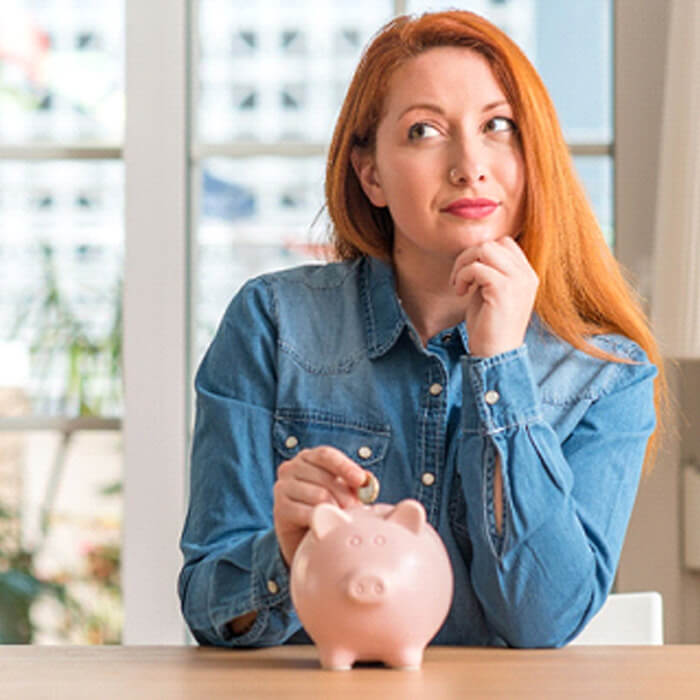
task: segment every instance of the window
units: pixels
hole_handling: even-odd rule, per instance
[[[199,169],[199,219],[195,236],[198,253],[195,272],[196,357],[201,356],[230,297],[245,279],[258,273],[311,260],[323,237],[325,220],[310,228],[323,202],[324,153],[342,98],[363,46],[380,25],[397,11],[419,12],[462,6],[485,16],[509,33],[534,63],[552,94],[578,171],[609,242],[613,246],[612,75],[612,25],[610,0],[597,0],[584,4],[542,0],[447,2],[323,2],[309,0],[292,3],[288,10],[276,11],[280,4],[201,0],[198,4],[197,65],[193,66],[198,82],[194,152]]]
[[[125,359],[128,378],[125,417],[125,557],[123,583],[125,598],[125,642],[177,643],[183,640],[183,626],[173,586],[181,561],[177,546],[185,500],[186,443],[183,436],[192,420],[182,415],[191,401],[191,372],[225,302],[246,276],[297,258],[276,262],[267,255],[235,272],[217,259],[216,242],[233,258],[238,228],[222,220],[217,240],[212,214],[203,212],[209,195],[232,184],[231,193],[216,206],[230,207],[248,222],[259,222],[261,233],[280,211],[271,207],[269,220],[249,187],[263,186],[246,169],[256,159],[265,163],[264,178],[283,179],[282,166],[316,158],[321,163],[335,107],[329,107],[326,131],[316,126],[304,142],[281,139],[281,128],[308,129],[313,120],[279,118],[279,123],[246,118],[245,111],[232,112],[229,84],[235,77],[253,88],[249,108],[277,102],[274,81],[282,78],[264,70],[258,81],[249,64],[238,64],[235,72],[225,63],[235,61],[234,50],[252,62],[260,45],[279,47],[275,39],[276,25],[255,17],[259,12],[270,18],[268,3],[236,3],[239,30],[229,29],[226,9],[216,12],[222,3],[180,0],[127,0],[128,32],[127,131],[127,227],[125,345],[134,344]],[[285,13],[305,29],[311,47],[316,34],[308,26],[344,11],[334,30],[325,32],[338,48],[334,60],[353,53],[392,11],[404,12],[407,2],[299,2],[274,4],[285,30],[292,26]],[[566,131],[576,158],[601,158],[602,186],[611,181],[612,130],[608,113],[601,121],[607,132],[586,138]],[[604,54],[599,95],[610,94],[612,82],[609,17],[612,0],[591,0],[582,4],[600,19],[592,18]],[[633,115],[636,105],[653,103],[658,93],[648,91],[640,75],[617,94],[618,103]],[[653,34],[654,22],[639,13],[636,2],[616,0],[616,37],[631,22]],[[634,162],[633,173],[654,172],[650,148],[641,153],[637,141],[625,139],[626,151],[616,153],[620,163]],[[639,182],[627,177],[626,198],[614,207],[626,218],[650,197]],[[647,46],[632,33],[615,52],[616,67],[623,55],[628,65],[637,65]],[[305,214],[283,219],[293,232],[306,231],[316,212],[314,203]],[[189,120],[185,107],[187,92],[187,33],[192,42],[189,91],[193,108]],[[533,5],[523,0],[488,4],[518,12]],[[326,85],[336,93],[331,103],[339,106],[345,85],[334,79]],[[228,181],[209,188],[206,178],[209,166]],[[279,237],[272,244],[277,252],[286,250],[275,221],[266,229]],[[220,52],[219,65],[207,70],[205,54]],[[626,227],[626,240],[636,246],[638,227]],[[313,230],[310,244],[294,253],[313,253]],[[530,45],[519,36],[515,22],[510,32],[525,46]],[[536,6],[557,11],[556,0]],[[153,51],[148,41],[158,35],[159,51]],[[205,264],[214,266],[211,279],[207,281]],[[182,347],[192,337],[190,355]],[[604,227],[605,210],[597,209]],[[629,118],[620,133],[628,134]],[[562,17],[561,32],[568,26]],[[269,201],[288,201],[275,196]]]
[[[115,642],[121,640],[121,599],[119,581],[122,459],[121,448],[122,383],[119,358],[121,342],[121,286],[123,274],[123,169],[120,157],[123,123],[124,13],[122,3],[54,0],[25,0],[4,6],[0,38],[0,342],[0,628],[0,642]]]
[[[555,0],[477,0],[459,3],[408,0],[408,10],[412,12],[462,7],[483,15],[510,35],[524,51],[541,76],[553,100],[577,169],[610,247],[614,246],[613,193],[613,43],[612,0],[591,0],[587,2],[562,2]]]
[[[393,3],[368,0],[350,3],[309,0],[292,3],[201,0],[198,5],[197,51],[200,61],[193,69],[197,82],[196,124],[193,148],[199,184],[195,282],[196,356],[202,354],[230,297],[247,278],[259,273],[314,260],[314,244],[322,242],[323,221],[310,234],[310,227],[323,202],[324,153],[343,94],[365,43],[381,24],[391,18]]]
[[[377,28],[394,14],[440,7],[412,0],[297,0],[290,2],[227,0],[10,0],[4,4],[0,38],[0,464],[0,500],[13,508],[21,503],[26,536],[41,531],[46,505],[67,528],[61,504],[69,477],[89,484],[79,498],[105,517],[103,522],[90,511],[78,513],[81,527],[109,527],[110,537],[124,540],[124,642],[178,643],[185,638],[173,586],[180,563],[177,541],[183,516],[191,376],[226,304],[245,279],[261,272],[316,259],[326,221],[312,223],[322,203],[324,156],[335,117],[361,49]],[[528,53],[551,91],[580,174],[609,241],[613,243],[612,0],[566,3],[550,0],[472,0],[461,4],[498,22]],[[122,329],[127,379],[126,397],[119,395],[120,382],[102,354],[76,387],[69,381],[72,356],[63,343],[41,343],[28,352],[38,332],[34,317],[17,311],[35,305],[51,268],[87,338],[109,337],[110,329]],[[104,574],[110,551],[82,552],[76,530],[64,530],[73,563]],[[0,519],[0,550],[6,532],[17,534],[17,524]],[[66,459],[55,469],[67,429],[71,430]],[[120,321],[118,288],[124,278],[124,322]],[[124,500],[118,493],[122,475],[127,478]],[[124,127],[125,91],[129,118]]]

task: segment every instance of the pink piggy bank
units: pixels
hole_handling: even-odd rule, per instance
[[[420,668],[425,647],[437,632],[447,616],[453,594],[453,573],[447,552],[437,532],[427,523],[425,510],[419,502],[408,498],[395,505],[359,506],[344,510],[330,504],[319,504],[312,513],[311,528],[298,547],[291,566],[290,593],[299,618],[318,648],[322,667],[330,669],[349,669],[357,661],[380,661],[391,667]]]

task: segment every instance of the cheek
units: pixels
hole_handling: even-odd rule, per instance
[[[390,207],[399,207],[405,210],[418,211],[424,204],[437,178],[435,164],[430,158],[421,158],[419,154],[413,153],[404,154],[395,152],[384,156],[379,174],[382,187]]]
[[[419,207],[426,194],[426,178],[420,171],[415,169],[411,170],[399,163],[392,179],[392,191],[393,199],[398,203],[400,202],[405,207],[414,209]]]
[[[510,198],[513,204],[518,204],[522,202],[525,191],[525,169],[523,157],[520,153],[515,153],[509,158],[502,161],[501,179],[504,189]]]

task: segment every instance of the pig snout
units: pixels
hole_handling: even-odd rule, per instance
[[[387,585],[386,581],[381,575],[362,573],[360,574],[352,575],[347,579],[346,586],[346,592],[350,599],[358,603],[365,604],[375,604],[379,603],[385,599],[387,595]]]

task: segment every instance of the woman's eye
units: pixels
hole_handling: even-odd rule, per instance
[[[409,128],[408,135],[409,140],[420,140],[430,136],[434,136],[439,134],[438,130],[434,127],[426,123],[419,122],[419,123],[414,124]]]
[[[516,127],[514,122],[512,119],[503,117],[494,117],[487,122],[487,130],[496,132],[507,131],[515,131]]]

